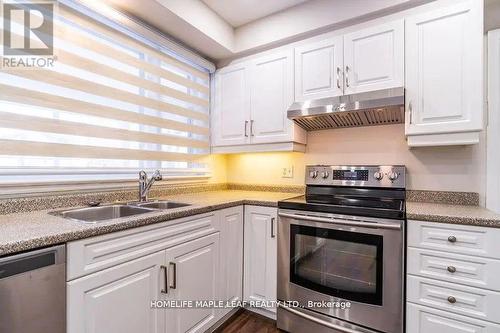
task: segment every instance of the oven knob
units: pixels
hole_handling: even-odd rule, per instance
[[[309,177],[314,179],[315,178],[318,176],[318,171],[314,170],[309,172]]]
[[[381,180],[383,179],[384,175],[381,171],[378,171],[374,173],[374,177],[375,179],[380,181]]]
[[[389,179],[392,181],[396,180],[399,176],[399,174],[393,171],[392,171],[387,174]]]
[[[321,175],[323,179],[327,179],[329,175],[329,172],[327,171],[323,171]]]

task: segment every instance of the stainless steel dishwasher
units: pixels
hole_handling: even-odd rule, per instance
[[[65,246],[62,245],[0,258],[0,333],[33,333],[38,332],[65,333],[66,329],[66,304],[65,271],[66,267]]]

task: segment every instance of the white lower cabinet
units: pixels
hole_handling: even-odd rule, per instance
[[[68,243],[67,320],[67,333],[167,333],[204,332],[213,327],[222,317],[230,312],[233,308],[207,307],[178,307],[154,308],[151,301],[178,301],[175,306],[182,305],[179,301],[229,301],[238,306],[244,295],[246,300],[260,301],[276,299],[276,280],[277,248],[276,235],[277,208],[253,206],[238,206],[213,212],[76,241]],[[276,309],[270,309],[260,312],[272,317]]]
[[[156,300],[181,301],[208,301],[217,299],[220,275],[219,262],[219,232],[104,270],[73,281],[68,282],[68,333],[132,333],[143,332],[154,333],[165,332],[169,333],[204,332],[219,319],[215,308],[206,307],[186,308],[151,309],[151,302]]]
[[[483,320],[498,318],[497,312],[500,307],[500,292],[484,289],[475,288],[463,285],[414,276],[408,276],[407,283],[407,294],[408,300],[426,306],[435,307],[442,310]]]
[[[277,229],[277,209],[271,207],[249,206],[245,206],[244,237],[244,299],[251,302],[274,301],[277,296],[277,239],[276,235]],[[269,308],[258,311],[264,314],[272,316],[276,312],[276,308]]]
[[[221,237],[220,266],[221,275],[220,282],[220,300],[237,303],[242,300],[243,286],[243,205],[237,207],[229,208],[221,211],[221,229],[220,233]],[[226,308],[221,311],[221,317],[227,314],[232,308]]]
[[[231,208],[95,237],[68,243],[67,301],[67,333],[168,333],[204,332],[214,325],[223,315],[222,311],[215,307],[175,308],[151,308],[152,301],[196,301],[241,300],[242,293],[243,237],[243,206]]]
[[[408,221],[407,278],[407,326],[406,333],[485,333],[500,332],[500,285],[497,278],[500,271],[500,256],[497,243],[499,229],[418,221]]]
[[[449,312],[417,305],[415,304],[408,304],[406,317],[407,319],[407,327],[406,332],[409,333],[471,333],[495,333],[500,332],[500,325],[494,323],[468,318],[450,313]]]
[[[220,277],[219,262],[219,232],[166,250],[166,256],[168,263],[168,276],[166,285],[167,291],[166,295],[168,299],[182,301],[209,301],[217,299],[218,291],[218,281]],[[170,333],[199,332],[204,332],[214,324],[218,318],[215,308],[205,307],[196,307],[194,308],[174,308],[166,310],[166,332]]]
[[[67,333],[156,333],[165,332],[165,319],[161,311],[152,311],[150,306],[152,300],[157,300],[161,298],[160,289],[164,282],[161,278],[161,266],[165,261],[165,250],[95,273],[67,283]]]

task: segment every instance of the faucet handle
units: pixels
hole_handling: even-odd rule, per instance
[[[156,170],[154,174],[153,173],[153,178],[157,181],[158,181],[162,180],[162,176],[160,170]]]

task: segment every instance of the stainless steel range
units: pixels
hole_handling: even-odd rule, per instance
[[[404,286],[403,282],[404,266],[405,192],[405,166],[308,166],[306,170],[306,195],[279,202],[278,263],[278,300],[281,301],[277,314],[278,328],[291,332],[343,333],[374,332],[403,333]],[[295,301],[300,305],[288,303]]]

